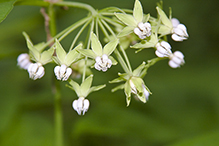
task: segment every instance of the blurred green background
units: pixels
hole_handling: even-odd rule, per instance
[[[64,122],[64,138],[65,146],[82,146],[86,145],[99,146],[135,146],[215,146],[219,146],[219,90],[218,86],[219,76],[219,53],[218,49],[219,19],[219,1],[213,0],[206,1],[192,0],[164,0],[164,9],[168,14],[168,8],[172,6],[173,17],[177,17],[180,21],[186,25],[190,36],[189,40],[182,42],[174,42],[170,40],[173,51],[178,50],[184,52],[186,64],[182,67],[178,69],[171,69],[168,65],[168,60],[159,62],[154,66],[150,68],[144,80],[153,93],[148,102],[144,104],[132,98],[132,102],[128,108],[126,107],[125,96],[122,90],[111,94],[110,90],[116,85],[111,85],[106,82],[117,77],[117,71],[122,71],[119,65],[113,67],[106,73],[102,73],[95,71],[94,85],[107,83],[107,87],[99,92],[92,93],[88,98],[91,104],[89,109],[85,116],[78,116],[71,106],[72,102],[76,97],[75,93],[71,90],[65,87],[65,83],[61,83],[62,97],[62,106]],[[34,43],[45,41],[44,20],[39,12],[40,8],[35,6],[15,6],[11,13],[0,25],[0,110],[0,146],[54,146],[54,100],[51,91],[54,65],[46,65],[46,74],[42,79],[35,81],[28,78],[28,72],[18,69],[16,59],[19,54],[27,51],[25,40],[22,35],[22,31],[26,31],[32,39]],[[65,10],[57,9],[57,18],[58,32],[71,24],[77,19],[86,15],[86,11],[78,9],[71,9]],[[80,2],[91,4],[94,8],[101,9],[108,6],[116,6],[122,8],[133,8],[134,0],[81,0]],[[133,68],[137,67],[143,61],[155,57],[153,49],[143,50],[141,53],[135,54],[133,49],[128,51]],[[156,18],[156,3],[159,0],[141,0],[145,13],[149,13]],[[62,42],[64,46],[69,47],[69,41],[73,38],[68,38]]]

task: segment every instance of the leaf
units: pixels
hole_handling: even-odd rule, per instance
[[[160,18],[163,24],[171,28],[172,28],[172,23],[168,17],[166,15],[163,10],[158,7],[156,7],[157,11],[160,16]]]
[[[64,61],[66,56],[66,52],[65,51],[58,40],[56,39],[55,45],[56,53],[57,56],[60,61],[61,64],[64,64]]]
[[[143,18],[143,13],[142,6],[139,0],[136,0],[134,5],[133,14],[134,18],[136,19],[137,23],[142,22]]]
[[[41,54],[40,62],[44,65],[45,64],[46,64],[52,60],[52,56],[54,52],[54,48],[49,48],[51,49],[47,50],[42,53]]]
[[[4,20],[13,8],[13,6],[16,1],[17,0],[1,0],[0,3],[0,23]]]
[[[117,65],[118,62],[111,56],[109,56],[109,59],[112,61],[112,65]]]
[[[133,26],[136,27],[137,25],[137,23],[133,16],[128,14],[118,13],[114,13],[116,17],[120,20],[125,24],[129,26]]]
[[[101,53],[103,53],[102,46],[99,40],[95,34],[93,32],[91,35],[91,47],[94,52],[96,55],[100,56],[104,55]]]
[[[83,55],[88,57],[91,58],[95,59],[97,56],[92,50],[88,49],[77,49],[77,51]]]
[[[131,99],[131,88],[128,82],[128,80],[125,84],[124,89],[126,97],[127,106],[129,106]]]
[[[139,76],[142,71],[145,67],[145,63],[144,61],[141,65],[136,68],[133,72],[133,76]]]
[[[104,88],[105,87],[106,87],[105,83],[104,85],[94,86],[90,88],[89,93],[90,94],[92,92],[100,90]]]
[[[106,54],[108,56],[113,52],[118,44],[118,39],[115,39],[111,41],[104,46],[103,50],[103,54]]]
[[[136,45],[130,46],[130,48],[138,49],[145,48],[151,48],[155,46],[155,44],[150,42],[148,42],[144,40],[139,43],[134,44]]]
[[[118,83],[123,81],[127,81],[123,78],[121,77],[117,77],[119,78],[114,79],[111,81],[108,82],[110,83]]]
[[[120,84],[122,85],[117,86],[110,91],[113,92],[114,92],[121,89],[124,89],[124,84]]]
[[[93,74],[92,74],[88,77],[87,77],[81,85],[81,93],[85,98],[89,93],[89,92],[93,79]]]
[[[128,35],[133,32],[134,28],[133,26],[128,26],[126,27],[120,32],[119,33],[117,36],[118,37],[123,37]]]
[[[75,91],[79,98],[81,94],[81,92],[80,87],[78,83],[72,80],[70,80],[69,83],[71,86],[67,85],[66,86]]]
[[[30,51],[30,56],[32,56],[35,61],[39,61],[40,59],[40,53],[39,52],[34,46],[26,32],[24,32],[22,33],[25,38],[27,45],[27,46]]]
[[[79,52],[78,54],[77,49],[78,49],[82,48],[82,44],[79,44],[79,45],[74,48],[74,49],[69,52],[68,53],[66,56],[64,61],[67,66],[69,66],[74,62],[75,62],[78,56],[79,56]]]

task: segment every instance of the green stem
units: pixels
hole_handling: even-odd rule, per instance
[[[130,72],[125,62],[117,49],[115,49],[114,53],[115,53],[118,59],[118,60],[120,63],[124,71],[128,73]],[[105,36],[110,40],[110,37],[107,31],[101,22],[102,21],[98,21],[98,23]]]
[[[85,9],[91,12],[94,17],[97,13],[95,9],[91,6],[90,5],[78,2],[74,2],[62,1],[63,2],[54,3],[54,5],[60,6],[64,6],[73,7]]]
[[[93,31],[94,27],[94,19],[93,19],[91,24],[90,31],[88,32],[90,32],[88,37],[87,48],[85,49],[89,49],[90,48],[91,40],[91,35]],[[85,63],[83,71],[82,82],[84,82],[86,75],[87,59],[87,55],[85,58]]]
[[[41,48],[45,48],[50,44],[56,39],[59,38],[58,40],[61,41],[63,39],[69,34],[77,28],[87,22],[90,18],[91,17],[88,17],[84,18],[73,24],[67,28],[65,29],[55,36],[50,40],[44,44],[45,45]]]
[[[128,58],[126,53],[121,45],[120,46],[120,50],[121,50],[123,55],[125,59],[129,69],[128,73],[132,73],[132,69]],[[105,26],[115,38],[116,36],[114,32],[106,22],[102,19],[101,22],[102,20],[102,22]]]
[[[63,146],[63,125],[61,103],[61,96],[60,85],[58,81],[57,81],[55,77],[54,78],[55,84],[53,92],[54,94],[54,111],[55,129],[55,145],[58,146]],[[53,5],[50,5],[48,8],[49,15],[50,21],[49,25],[50,29],[51,36],[55,36],[56,32],[56,25],[55,21],[56,19]]]
[[[73,41],[69,50],[72,50],[75,44],[79,37],[87,26],[91,21],[92,20],[90,20],[86,22],[79,31],[75,37]]]

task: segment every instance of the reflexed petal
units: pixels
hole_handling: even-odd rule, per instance
[[[60,68],[60,76],[63,77],[66,71],[67,67],[66,65],[62,64]]]
[[[161,43],[161,47],[162,45],[165,49],[170,50],[171,48],[170,44],[168,42],[164,41],[162,41]]]
[[[108,61],[108,57],[105,53],[104,55],[103,53],[102,58],[103,63],[107,62]]]
[[[77,105],[78,101],[76,100],[74,100],[72,104],[73,109],[76,111],[78,110],[77,107]]]
[[[96,68],[99,72],[101,69],[101,68],[98,63],[95,63],[94,68],[95,66],[95,70]]]
[[[179,67],[179,65],[174,62],[173,62],[171,59],[168,63],[170,67],[175,68]]]
[[[178,27],[176,26],[180,24],[180,23],[178,19],[174,18],[171,19],[171,20],[173,27]]]
[[[172,33],[171,38],[175,41],[182,41],[186,39],[188,38],[177,36],[179,35],[173,34]]]
[[[37,69],[39,70],[36,72],[36,77],[39,78],[43,77],[44,73],[45,74],[44,68],[45,67],[41,66]]]

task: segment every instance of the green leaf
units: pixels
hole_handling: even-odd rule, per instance
[[[57,56],[60,61],[61,64],[64,64],[64,61],[66,56],[66,52],[65,51],[58,40],[56,39],[55,45],[56,53]]]
[[[91,47],[95,54],[99,56],[102,56],[103,54],[102,46],[99,40],[95,34],[93,32],[91,35]]]
[[[16,1],[17,0],[1,0],[0,3],[0,23],[4,20],[13,8],[13,6]]]
[[[113,92],[114,92],[121,89],[124,89],[124,84],[120,84],[122,85],[117,86],[110,91]]]
[[[136,49],[147,48],[151,48],[155,46],[155,44],[150,42],[148,42],[144,40],[140,42],[135,44],[135,45],[129,47],[132,48]]]
[[[75,91],[79,98],[81,96],[81,92],[80,87],[78,83],[72,80],[70,80],[69,83],[71,86],[66,85],[66,86]]]
[[[118,44],[118,39],[115,39],[111,41],[104,46],[103,50],[103,54],[106,54],[108,56],[113,52]]]
[[[129,26],[132,26],[137,27],[137,23],[133,16],[128,14],[119,13],[115,13],[115,16],[125,24]]]
[[[124,89],[126,97],[127,106],[129,106],[131,99],[131,88],[128,82],[128,80],[125,84]]]
[[[172,28],[172,23],[170,19],[169,19],[161,8],[157,7],[156,8],[158,13],[163,24],[171,28]]]
[[[27,45],[27,46],[30,51],[30,56],[34,58],[31,58],[35,60],[33,61],[39,61],[40,59],[40,53],[34,46],[26,32],[24,32],[22,33],[25,38]]]
[[[87,77],[81,85],[81,93],[85,98],[89,93],[89,92],[93,79],[93,74],[92,74],[88,77]]]
[[[149,21],[150,17],[150,14],[146,14],[148,15],[144,15],[143,18],[143,22],[145,22]]]
[[[39,43],[33,46],[41,53],[44,49],[43,47],[45,44],[45,42],[40,42],[42,43]]]
[[[161,25],[158,30],[158,33],[162,35],[163,36],[169,34],[171,34],[171,28],[169,28],[169,27],[165,25]]]
[[[49,48],[51,49],[47,50],[42,53],[41,52],[41,56],[40,61],[43,65],[48,63],[48,62],[52,61],[52,56],[54,52],[54,49],[53,48]]]
[[[109,56],[109,59],[112,61],[112,65],[117,65],[118,62],[111,56]]]
[[[137,23],[142,22],[143,18],[143,13],[142,6],[139,0],[136,0],[134,5],[133,14],[134,18],[136,19]]]
[[[144,61],[141,65],[136,68],[133,72],[133,76],[139,76],[144,68],[145,68],[145,63]]]
[[[88,49],[77,49],[77,51],[83,55],[88,57],[91,58],[95,59],[97,56],[92,50]]]
[[[100,90],[104,88],[105,87],[106,87],[105,83],[104,85],[94,86],[90,88],[89,93],[90,94],[92,92]]]
[[[123,78],[121,77],[117,77],[119,78],[116,78],[111,81],[108,82],[110,83],[118,83],[123,81],[127,81]]]
[[[131,80],[135,86],[138,92],[139,91],[141,94],[143,91],[142,84],[143,86],[143,80],[139,77],[132,77]]]
[[[77,49],[81,49],[82,48],[82,44],[79,44],[79,45],[74,48],[74,49],[69,52],[68,53],[65,58],[65,61],[64,61],[67,66],[69,66],[74,62],[75,62],[78,56],[79,56],[79,52],[78,54]]]
[[[128,35],[133,32],[134,28],[133,26],[128,26],[126,27],[120,32],[119,33],[117,36],[118,37],[123,37]]]

